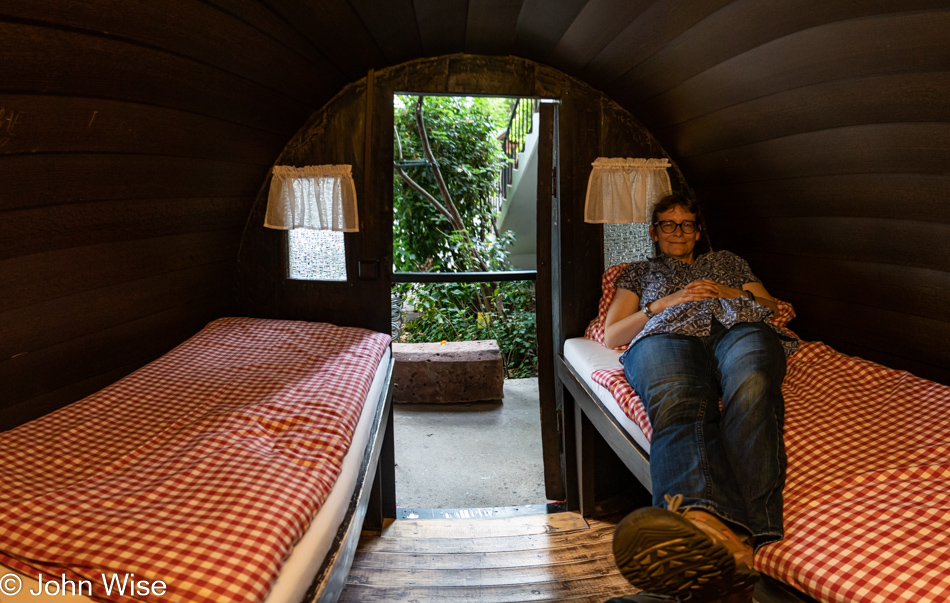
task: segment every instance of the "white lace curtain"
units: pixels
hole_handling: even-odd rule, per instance
[[[354,232],[358,231],[358,219],[356,194],[350,165],[319,165],[302,167],[284,166],[274,166],[270,188],[264,226],[270,228],[285,230],[300,228]]]
[[[590,176],[585,207],[585,222],[594,223],[629,223],[636,222],[645,223],[649,221],[653,207],[658,200],[672,191],[667,169],[670,165],[669,159],[598,158],[593,163],[593,169]]]

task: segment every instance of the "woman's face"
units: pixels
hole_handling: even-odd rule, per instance
[[[700,237],[700,232],[698,224],[691,234],[684,233],[681,226],[676,227],[671,233],[666,233],[656,224],[650,224],[650,236],[657,243],[662,254],[690,263],[694,261],[693,252],[696,244]],[[669,221],[680,224],[686,221],[696,223],[697,219],[695,214],[687,211],[680,206],[675,206],[669,210],[657,215],[657,223]]]

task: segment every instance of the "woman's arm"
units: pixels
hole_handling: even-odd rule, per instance
[[[643,328],[649,319],[639,308],[640,299],[637,294],[629,290],[618,288],[605,317],[605,328],[604,337],[606,347],[613,348],[628,344]]]
[[[627,344],[643,329],[649,319],[640,309],[640,299],[638,295],[629,290],[618,288],[605,318],[605,345],[612,348]],[[717,297],[717,287],[713,281],[696,281],[673,293],[651,302],[648,306],[653,314],[658,314],[668,308],[679,304],[708,298]]]
[[[743,289],[751,292],[755,297],[757,302],[768,307],[778,314],[778,307],[776,302],[767,291],[762,283],[758,282],[750,282],[743,285]]]

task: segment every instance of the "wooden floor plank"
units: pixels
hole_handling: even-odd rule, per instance
[[[499,564],[486,568],[473,568],[462,564],[468,560],[463,558],[452,559],[447,555],[441,558],[442,565],[453,560],[458,562],[458,566],[439,569],[394,566],[379,568],[352,568],[350,578],[355,582],[363,585],[402,588],[417,587],[437,584],[443,587],[502,587],[521,584],[528,578],[535,582],[575,580],[610,574],[615,568],[612,555],[567,563],[544,563],[506,567]]]
[[[576,513],[563,513],[521,516],[502,518],[463,520],[459,519],[447,520],[397,520],[382,530],[380,537],[385,539],[420,538],[428,539],[439,538],[484,538],[528,535],[533,534],[549,534],[587,530],[589,526],[582,516]]]
[[[585,519],[573,512],[499,519],[447,520],[396,520],[379,533],[364,533],[340,602],[413,601],[501,603],[520,601],[547,601],[602,602],[608,598],[634,592],[633,588],[619,575],[612,556],[612,535],[617,519]]]
[[[487,538],[477,538],[465,539],[453,538],[405,539],[382,538],[377,534],[363,534],[358,554],[393,553],[407,554],[422,553],[490,553],[532,550],[536,550],[540,548],[555,549],[576,545],[578,541],[577,533],[551,534],[541,534]],[[592,524],[590,529],[584,532],[586,541],[604,541],[609,546],[613,536],[614,526],[609,524]]]
[[[434,585],[411,587],[365,587],[352,591],[349,582],[339,601],[343,603],[357,602],[393,602],[397,601],[418,602],[457,602],[506,603],[534,601],[561,601],[578,599],[600,601],[613,597],[631,593],[636,591],[619,576],[597,576],[584,579],[537,581],[526,575],[522,582],[496,586],[460,587]]]
[[[457,552],[444,551],[440,553],[376,553],[355,558],[353,564],[354,570],[377,569],[453,569],[460,567],[475,569],[483,569],[553,565],[583,562],[607,557],[607,553],[599,548],[592,548],[588,540],[581,544],[553,549],[536,548],[511,551],[501,551],[489,554],[485,552]]]

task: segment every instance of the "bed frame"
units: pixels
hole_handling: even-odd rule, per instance
[[[616,420],[572,365],[560,353],[557,358],[556,377],[565,391],[565,412],[569,412],[572,400],[577,465],[576,467],[579,511],[587,517],[595,508],[599,480],[603,479],[596,468],[604,462],[596,453],[598,445],[605,443],[635,478],[645,491],[653,493],[649,465],[649,455],[627,432]],[[815,599],[763,574],[755,587],[754,598],[759,603],[817,603]]]
[[[381,393],[369,439],[364,453],[359,476],[347,511],[320,569],[303,598],[303,603],[334,603],[340,597],[350,571],[362,529],[381,530],[385,519],[396,517],[393,412],[393,375],[394,360],[390,354],[389,364],[386,370],[385,384]]]

